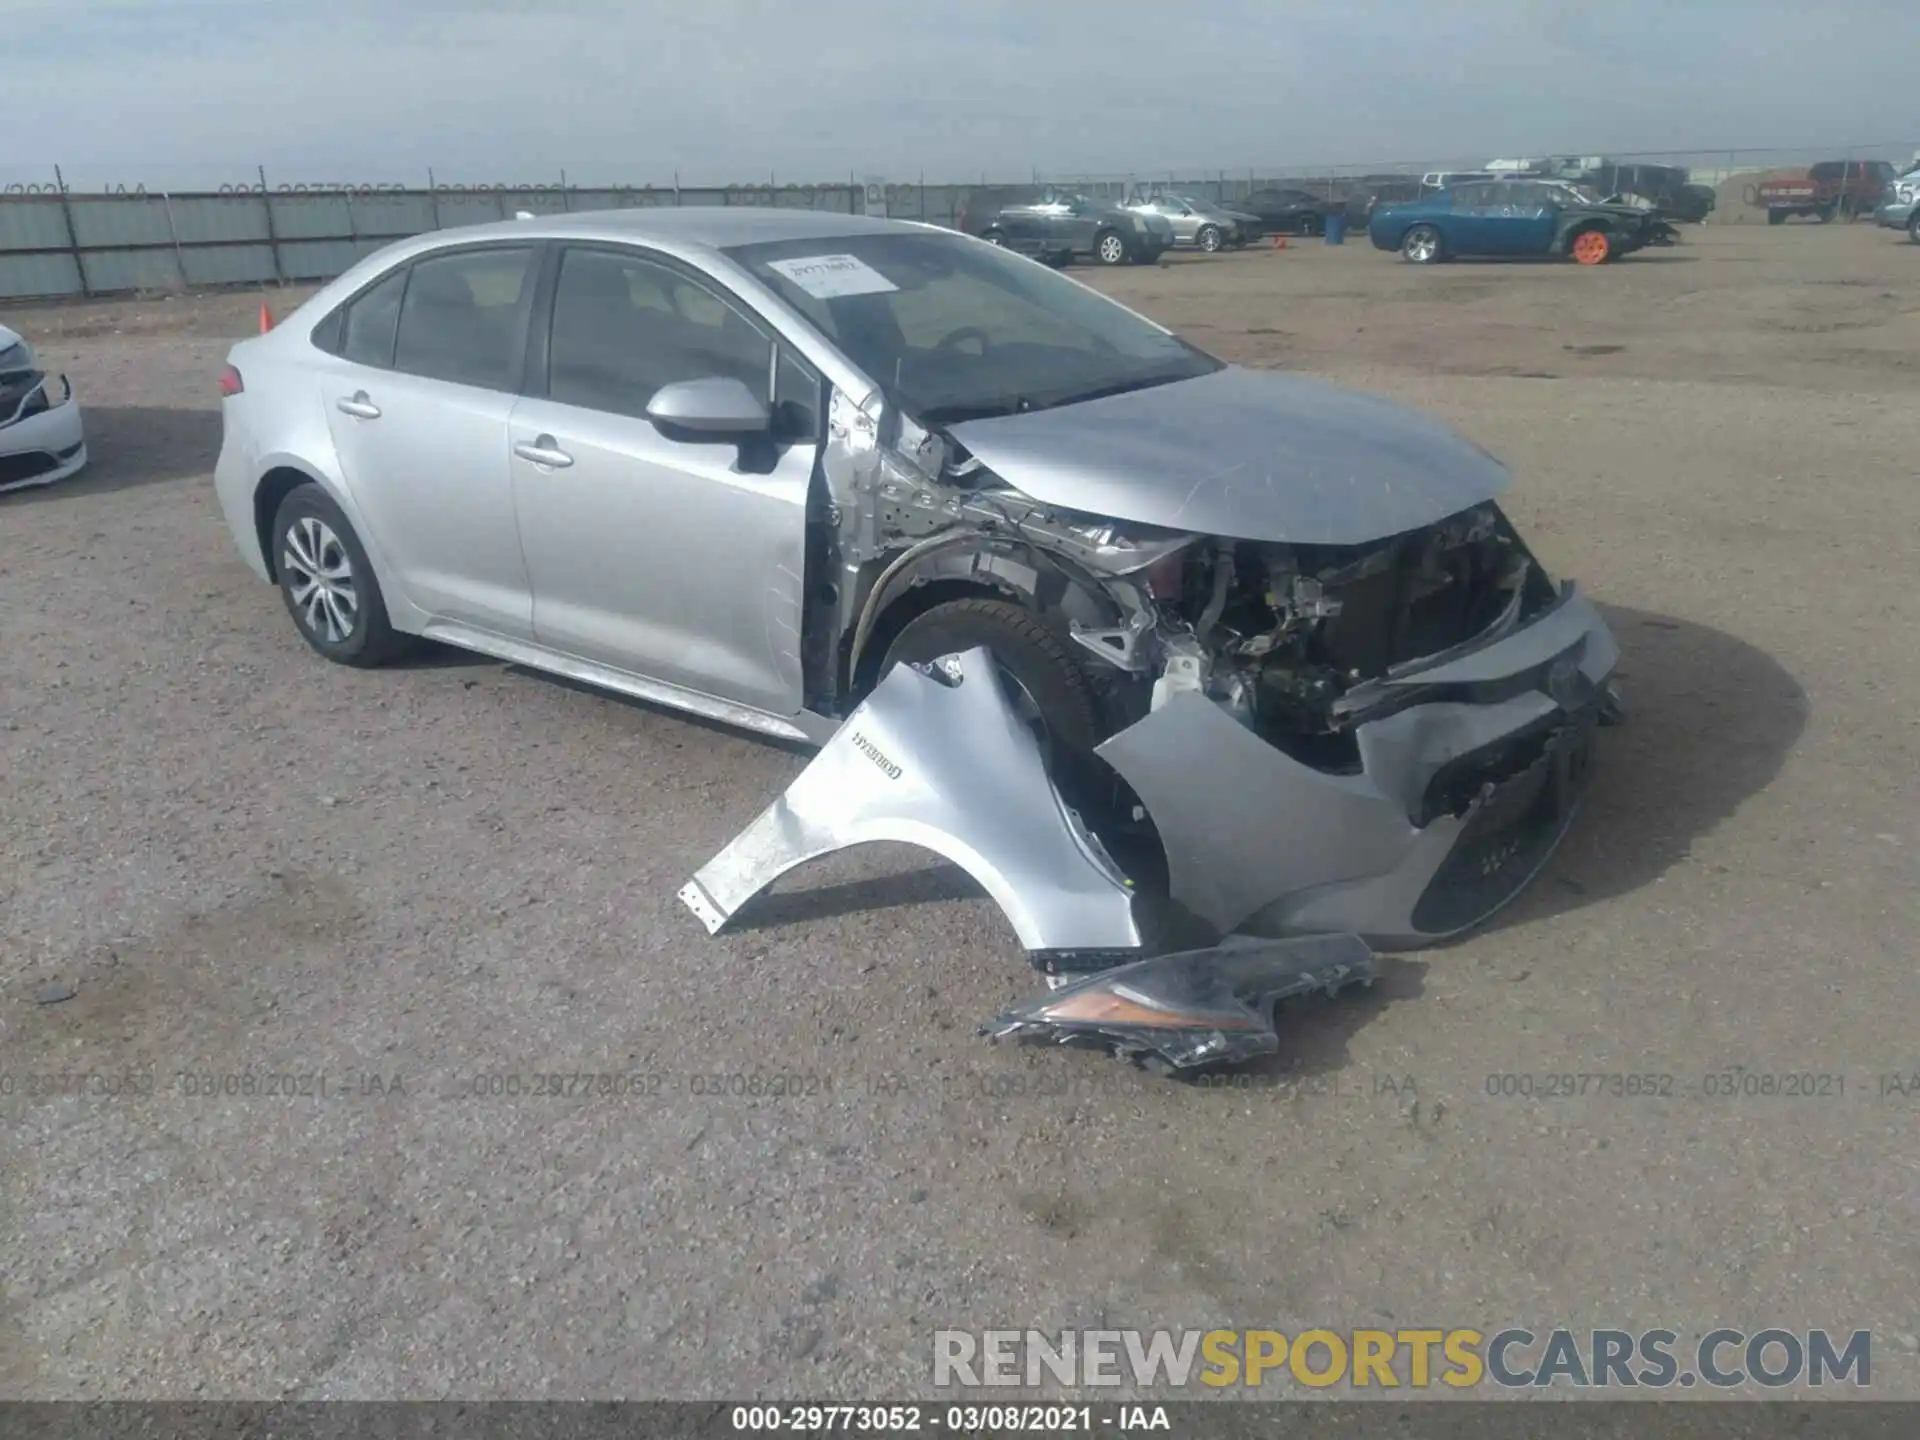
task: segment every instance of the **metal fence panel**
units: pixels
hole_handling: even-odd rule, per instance
[[[0,201],[0,255],[10,251],[61,249],[68,248],[69,241],[63,209],[58,198],[32,197],[7,197]]]
[[[271,246],[264,244],[225,245],[196,248],[183,248],[182,257],[189,286],[209,286],[270,283],[277,278]]]
[[[73,198],[69,203],[74,241],[82,249],[152,245],[170,246],[173,242],[164,202],[158,196],[133,198]]]
[[[82,259],[87,287],[94,292],[115,292],[149,290],[161,291],[181,288],[183,284],[178,255],[170,245],[157,248],[123,249],[93,249],[83,252]]]
[[[432,196],[421,194],[379,194],[372,196],[355,196],[351,204],[353,227],[351,234],[362,236],[404,237],[437,229]]]
[[[175,238],[183,245],[265,241],[268,237],[265,205],[258,197],[182,195],[165,197],[163,204],[171,210]]]
[[[271,226],[271,234],[281,241],[334,238],[354,235],[356,218],[353,203],[346,195],[305,194],[273,197],[265,202],[264,209]]]
[[[81,292],[81,277],[75,257],[69,253],[11,254],[0,252],[0,300],[29,299],[47,296],[75,295]]]
[[[496,192],[444,191],[436,194],[435,203],[438,213],[438,229],[498,221],[511,211],[504,211]]]

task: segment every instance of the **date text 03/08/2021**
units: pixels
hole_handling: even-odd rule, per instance
[[[1054,1434],[1169,1432],[1173,1426],[1165,1406],[1152,1404],[1067,1404],[841,1405],[803,1403],[734,1406],[728,1419],[732,1430],[743,1433],[884,1434],[930,1431],[953,1435]]]

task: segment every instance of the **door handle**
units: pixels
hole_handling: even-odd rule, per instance
[[[337,407],[342,413],[361,419],[375,419],[380,417],[382,413],[378,406],[372,403],[367,393],[362,390],[347,398],[341,398],[336,403]]]
[[[553,436],[542,433],[533,442],[518,442],[513,446],[515,455],[534,464],[552,469],[562,469],[573,465],[573,457],[559,448]]]

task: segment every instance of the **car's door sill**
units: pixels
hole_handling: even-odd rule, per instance
[[[562,676],[631,697],[692,713],[746,730],[786,740],[819,744],[835,730],[839,722],[807,712],[785,717],[546,648],[532,642],[505,637],[457,622],[435,619],[420,632],[426,638],[483,654],[503,661]]]

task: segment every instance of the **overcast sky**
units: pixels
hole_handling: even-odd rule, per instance
[[[29,180],[58,162],[72,184],[198,185],[247,179],[264,164],[270,183],[393,180],[537,181],[565,172],[576,182],[827,180],[855,174],[901,180],[1049,174],[1260,169],[1368,162],[1755,146],[1834,150],[1851,143],[1920,141],[1920,0],[1202,0],[1198,3],[1067,0],[651,0],[0,0],[0,94],[14,126],[0,150],[0,182]]]

